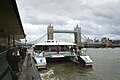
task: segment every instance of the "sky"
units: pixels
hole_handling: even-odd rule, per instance
[[[47,28],[50,23],[51,23],[54,28],[54,29],[59,30],[74,30],[74,29],[77,25],[78,24],[81,29],[82,34],[84,34],[87,38],[94,39],[95,37],[100,40],[102,37],[106,37],[115,40],[120,40],[120,4],[120,0],[16,0],[17,2],[18,8],[24,31],[27,36],[26,35],[27,42],[30,42],[35,40],[47,33]],[[74,35],[72,34],[60,34],[55,33],[54,36],[54,38],[55,40],[73,42],[74,40]],[[45,38],[46,39],[47,35]]]

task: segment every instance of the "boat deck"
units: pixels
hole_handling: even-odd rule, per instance
[[[60,57],[72,57],[79,56],[81,55],[73,54],[70,52],[65,52],[67,51],[64,52],[58,52],[60,53],[54,52],[46,52],[45,51],[44,56],[47,58]]]

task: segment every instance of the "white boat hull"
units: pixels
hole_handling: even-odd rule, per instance
[[[70,57],[70,61],[71,60],[76,64],[80,65],[86,68],[92,68],[93,62],[90,58],[89,56],[76,56],[74,57]]]
[[[39,58],[35,58],[35,59],[37,63],[36,62],[36,67],[41,68],[46,68],[47,62],[46,63],[46,58],[44,57],[37,57]]]

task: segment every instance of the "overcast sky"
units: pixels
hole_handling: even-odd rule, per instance
[[[96,36],[99,40],[100,39],[103,37],[108,37],[111,39],[119,39],[120,41],[120,0],[16,0],[17,2],[18,7],[24,30],[27,36],[27,41],[29,42],[34,40],[42,36],[46,33],[47,33],[47,28],[50,23],[54,26],[54,29],[65,29],[72,30],[76,27],[77,23],[81,28],[82,32],[85,36],[91,38],[89,39],[94,39]],[[74,38],[73,34],[55,34],[55,38],[56,40],[65,41],[71,41],[75,40],[72,38]]]

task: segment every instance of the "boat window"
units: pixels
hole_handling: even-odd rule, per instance
[[[62,52],[67,51],[69,51],[69,46],[56,45],[48,45],[50,46],[46,45],[48,46],[36,46],[34,47],[34,51],[41,51],[39,52],[43,51],[54,52],[58,51],[56,50],[59,49],[59,51],[64,51]]]
[[[55,51],[56,53],[57,49],[58,47],[60,51],[68,51],[69,50],[67,46],[62,46],[58,45],[60,46],[56,45],[54,46],[49,46],[48,49],[49,53],[51,51]]]
[[[52,41],[47,41],[48,43]]]
[[[42,47],[40,46],[36,46],[35,45],[34,50],[42,50]]]

